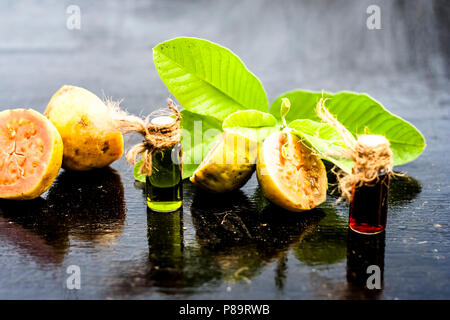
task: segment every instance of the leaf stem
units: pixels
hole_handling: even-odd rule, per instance
[[[291,104],[289,99],[287,98],[282,98],[282,101],[280,109],[280,114],[282,121],[283,129],[287,127],[286,119],[285,118],[286,116],[289,112]]]

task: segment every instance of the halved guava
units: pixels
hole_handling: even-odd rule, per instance
[[[61,137],[56,128],[48,119],[36,111],[29,109],[15,109],[0,112],[0,153],[2,154],[0,158],[0,198],[9,199],[24,200],[37,198],[51,186],[61,167],[63,154],[63,143]]]
[[[206,190],[217,193],[229,192],[243,186],[249,179],[255,168],[256,157],[257,153],[257,145],[256,141],[251,140],[243,136],[225,131],[221,137],[201,163],[190,179],[190,181]]]
[[[322,161],[315,155],[311,151],[302,141],[292,134],[284,132],[276,132],[266,138],[258,155],[257,168],[257,176],[263,195],[272,202],[290,211],[300,211],[309,210],[321,204],[326,200],[327,180],[326,170]]]

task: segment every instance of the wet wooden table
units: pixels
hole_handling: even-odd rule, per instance
[[[0,299],[347,299],[351,298],[388,299],[450,299],[449,166],[448,155],[449,95],[448,40],[448,21],[441,15],[444,2],[438,1],[405,8],[400,2],[382,3],[382,30],[368,30],[366,26],[366,7],[374,1],[343,4],[329,1],[309,2],[290,1],[279,5],[269,1],[219,2],[123,2],[118,1],[80,2],[82,28],[70,30],[66,26],[68,15],[64,4],[45,2],[41,7],[30,1],[1,3],[0,15],[0,108],[31,107],[42,112],[51,96],[63,84],[80,85],[98,94],[124,100],[122,106],[137,114],[146,114],[163,105],[169,94],[153,66],[151,48],[159,42],[180,35],[198,36],[217,42],[233,50],[263,82],[270,101],[283,92],[296,88],[333,91],[349,90],[369,93],[389,109],[417,126],[427,139],[427,149],[416,161],[396,169],[407,172],[407,177],[393,181],[390,191],[387,231],[379,236],[365,237],[348,232],[348,205],[335,203],[336,197],[330,194],[326,203],[313,211],[296,214],[287,212],[267,202],[262,196],[255,175],[242,189],[227,195],[209,195],[185,181],[183,209],[173,214],[151,214],[147,212],[144,192],[134,181],[131,169],[122,158],[109,168],[85,173],[61,172],[52,188],[39,199],[26,202],[0,201]],[[382,290],[364,290],[367,278],[366,267],[371,264],[379,266],[383,276]],[[67,289],[68,268],[75,265],[81,270],[81,289]],[[126,138],[127,147],[140,140],[137,136]],[[418,14],[423,24],[416,24]]]

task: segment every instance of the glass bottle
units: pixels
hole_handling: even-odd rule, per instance
[[[158,267],[163,273],[167,273],[167,269],[174,273],[173,275],[178,274],[179,270],[182,266],[183,254],[183,209],[181,208],[172,212],[154,212],[149,209],[147,216],[148,231],[147,236],[148,236],[149,258],[153,265]],[[157,282],[163,279],[155,279]]]
[[[378,179],[369,185],[364,185],[359,187],[353,186],[349,217],[349,227],[354,231],[365,234],[375,234],[383,231],[386,226],[388,203],[389,176],[385,171],[381,171],[378,176]]]
[[[152,154],[152,174],[146,177],[147,205],[151,210],[159,212],[174,212],[182,206],[182,152],[181,143],[179,143],[174,146]],[[159,117],[152,120],[152,123],[166,123],[169,121],[166,118],[173,119],[169,117]],[[159,118],[165,118],[162,120]]]
[[[365,234],[375,234],[381,232],[385,229],[386,225],[388,206],[388,192],[389,188],[390,172],[387,171],[391,165],[388,160],[392,160],[392,155],[389,142],[384,136],[378,135],[366,134],[358,137],[357,144],[358,161],[356,161],[353,170],[353,174],[366,173],[374,168],[379,168],[377,172],[377,177],[371,181],[359,186],[355,182],[352,188],[349,217],[349,227],[354,231]],[[386,159],[389,155],[390,159]]]

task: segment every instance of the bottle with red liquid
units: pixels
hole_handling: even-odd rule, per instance
[[[388,206],[389,175],[383,170],[379,172],[378,179],[375,179],[372,183],[357,187],[353,186],[350,206],[349,221],[349,227],[356,232],[364,234],[375,234],[381,232],[385,229],[386,225]]]

